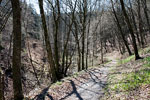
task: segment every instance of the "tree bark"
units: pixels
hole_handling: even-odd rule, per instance
[[[150,25],[149,16],[147,10],[148,12],[147,4],[147,0],[142,0],[142,2],[144,9],[144,13],[146,18],[149,31],[150,34]]]
[[[143,30],[143,22],[141,16],[141,9],[140,0],[137,0],[138,6],[138,18],[139,32],[141,40],[141,46],[144,47],[144,43]]]
[[[136,40],[133,29],[128,16],[126,12],[125,6],[124,5],[124,1],[122,0],[120,0],[121,5],[124,16],[129,29],[132,39],[133,45],[135,56],[135,58],[136,60],[141,58],[139,55],[137,46],[136,41]]]
[[[128,45],[127,40],[126,40],[122,30],[121,26],[119,22],[119,20],[117,16],[116,11],[115,12],[113,1],[111,0],[112,5],[113,13],[115,17],[118,28],[118,30],[119,30],[123,41],[125,45],[130,56],[132,55],[132,53]]]
[[[19,0],[11,0],[13,15],[13,37],[14,35],[13,40],[13,57],[12,62],[13,66],[12,64],[13,72],[12,70],[13,74],[13,82],[14,96],[14,100],[23,100],[24,97],[23,96],[22,88],[21,75],[22,77],[21,72],[21,11],[20,4]]]
[[[0,75],[0,100],[5,100],[4,93],[5,90],[4,89],[5,84],[4,79],[4,75],[2,71],[2,70],[1,68]]]
[[[46,22],[44,11],[43,6],[43,0],[37,0],[39,1],[40,15],[41,13],[42,22],[44,33],[45,40],[47,53],[48,57],[48,61],[50,66],[50,70],[49,71],[51,75],[52,82],[56,82],[57,80],[56,71],[53,57],[52,52],[52,51],[49,39],[50,39],[48,33]]]
[[[86,57],[84,57],[85,51],[85,42],[86,28],[86,21],[87,7],[87,1],[85,0],[83,0],[83,15],[82,28],[83,26],[82,33],[82,70],[86,69],[85,68],[84,58]]]
[[[0,0],[0,5],[2,1],[3,0]]]
[[[131,14],[134,26],[136,32],[136,36],[138,41],[138,44],[141,45],[141,44],[138,31],[137,28],[137,27],[134,14],[133,12],[133,8],[131,2],[131,0],[129,0],[130,5],[131,9],[130,12],[131,10]]]

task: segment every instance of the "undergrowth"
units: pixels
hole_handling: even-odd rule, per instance
[[[133,72],[126,74],[124,78],[117,83],[115,84],[114,85],[111,89],[115,91],[127,91],[134,90],[138,88],[143,85],[149,85],[150,83],[150,57],[148,57],[143,60],[144,64],[142,67],[144,69],[134,72]]]
[[[133,55],[131,56],[130,56],[124,59],[119,61],[118,64],[119,65],[127,63],[136,57]]]
[[[124,59],[123,59],[118,62],[118,65],[125,64],[129,62],[135,58],[135,56],[133,55],[128,57]],[[147,47],[147,48],[139,50],[139,54],[142,55],[140,54],[145,54],[150,53],[150,47]]]

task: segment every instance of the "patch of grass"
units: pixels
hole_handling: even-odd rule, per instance
[[[128,69],[123,67],[123,66],[125,66],[120,64],[125,64],[129,62],[134,59],[135,55],[128,57],[119,61],[118,60],[117,66],[112,68],[111,71],[111,72],[108,77],[108,83],[106,88],[105,89],[105,96],[104,100],[118,100],[117,98],[125,95],[129,95],[130,92],[134,90],[146,85],[149,85],[150,83],[150,57],[147,57],[138,62],[136,71],[133,69],[134,67],[130,69],[126,72],[123,71]],[[142,55],[149,53],[150,53],[150,47],[147,48],[139,50],[139,54]],[[128,65],[131,66],[133,66],[132,65]],[[137,62],[132,62],[135,63]],[[136,64],[132,64],[134,65]],[[140,63],[142,64],[139,64]]]
[[[119,85],[118,84],[118,88],[117,86],[116,89],[120,89],[124,91],[134,90],[135,89],[142,85],[145,85],[150,84],[150,69],[146,69],[138,72],[135,72],[128,74],[126,78],[122,80],[121,81]]]
[[[79,72],[77,72],[73,74],[73,77],[77,77],[79,74]]]
[[[150,53],[150,47],[149,47],[139,50],[139,54],[145,54]]]
[[[57,85],[62,85],[63,82],[62,81],[58,81],[54,84]]]
[[[58,86],[62,85],[63,81],[57,81],[57,82],[51,85],[50,87],[53,88],[57,86]]]
[[[127,63],[134,59],[136,57],[133,55],[131,56],[130,56],[126,58],[119,61],[118,64],[119,65]],[[145,54],[150,53],[150,47],[149,47],[139,50],[139,54]]]
[[[127,63],[136,57],[133,55],[131,56],[130,56],[126,58],[119,61],[118,64],[119,65]]]
[[[145,68],[139,71],[129,73],[123,76],[125,77],[121,80],[119,80],[119,82],[113,85],[111,89],[116,91],[120,90],[118,91],[128,91],[136,89],[140,86],[145,85],[146,85],[150,84],[150,57],[148,57],[146,58],[142,61],[146,63],[143,65],[143,68]]]
[[[146,62],[143,66],[146,68],[150,68],[150,57],[148,57],[144,59],[144,62]]]

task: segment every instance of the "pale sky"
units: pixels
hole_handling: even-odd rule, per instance
[[[38,4],[38,0],[27,0],[27,3],[31,4],[30,3],[35,7],[32,8],[35,8],[37,13],[40,14],[39,5]]]

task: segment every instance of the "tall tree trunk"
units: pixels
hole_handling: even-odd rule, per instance
[[[83,0],[83,18],[82,25],[83,29],[82,30],[82,70],[86,69],[85,68],[84,60],[85,48],[85,42],[86,28],[86,21],[87,7],[87,1],[85,0]]]
[[[80,48],[79,41],[77,45],[78,47],[78,72],[81,71],[81,57]]]
[[[82,53],[81,51],[82,55],[82,70],[84,70],[85,69],[84,60],[85,47],[85,25],[83,25],[83,29],[82,38]]]
[[[147,4],[147,0],[142,0],[142,2],[144,9],[144,13],[146,18],[149,31],[150,34],[150,24],[148,12]]]
[[[56,82],[57,79],[55,66],[53,57],[52,52],[52,51],[49,39],[50,39],[48,33],[46,22],[44,11],[43,6],[43,0],[38,0],[39,2],[40,13],[41,15],[43,27],[45,40],[47,53],[48,57],[48,61],[50,66],[49,70],[50,69],[49,71],[51,75],[52,81],[52,82]]]
[[[81,71],[81,54],[80,45],[78,37],[78,29],[77,24],[74,20],[75,32],[75,38],[77,45],[78,59],[78,72]]]
[[[12,62],[13,66],[12,64],[13,72],[12,70],[13,74],[13,82],[14,96],[14,100],[23,100],[24,97],[23,96],[22,86],[21,77],[22,76],[21,73],[21,11],[20,4],[19,0],[11,0],[13,15],[13,57]]]
[[[53,10],[53,15],[55,23],[55,27],[54,40],[54,47],[55,57],[55,61],[56,67],[55,65],[56,69],[56,72],[57,78],[61,79],[59,78],[61,78],[59,73],[61,73],[59,70],[60,65],[59,62],[59,56],[58,43],[59,29],[60,24],[59,26],[60,22],[60,16],[61,18],[60,9],[60,4],[59,0],[56,0],[57,11],[56,12],[54,11]],[[55,13],[57,12],[57,16]]]
[[[141,16],[141,9],[140,0],[137,0],[138,4],[138,20],[139,28],[139,32],[141,40],[141,46],[144,47],[144,43],[143,30],[143,24]]]
[[[101,40],[100,39],[101,43],[101,62],[104,63],[103,54],[103,41]]]
[[[3,0],[0,0],[0,5],[2,1]]]
[[[122,0],[120,0],[121,5],[125,19],[129,29],[132,39],[133,45],[135,56],[135,58],[136,60],[141,58],[139,55],[137,46],[136,41],[136,40],[133,29],[128,16],[126,12],[125,6],[124,5],[124,1]]]
[[[141,44],[138,31],[137,28],[136,21],[135,20],[135,16],[133,12],[133,8],[132,5],[131,0],[129,0],[130,5],[131,9],[130,11],[131,11],[132,20],[133,22],[136,33],[136,35],[138,42],[139,46]]]
[[[5,81],[4,83],[5,79],[4,81],[4,75],[1,69],[0,76],[0,100],[5,100],[4,93],[5,89],[4,91]]]
[[[119,30],[123,41],[126,47],[129,54],[130,55],[132,55],[132,53],[129,47],[127,40],[126,40],[122,30],[121,26],[119,22],[119,20],[117,16],[116,11],[115,12],[113,1],[111,0],[112,5],[113,13],[115,17],[118,28],[118,30]]]
[[[89,21],[87,36],[86,47],[86,69],[88,69],[88,58],[89,46],[89,40],[88,36],[89,38],[90,25],[90,18]]]

